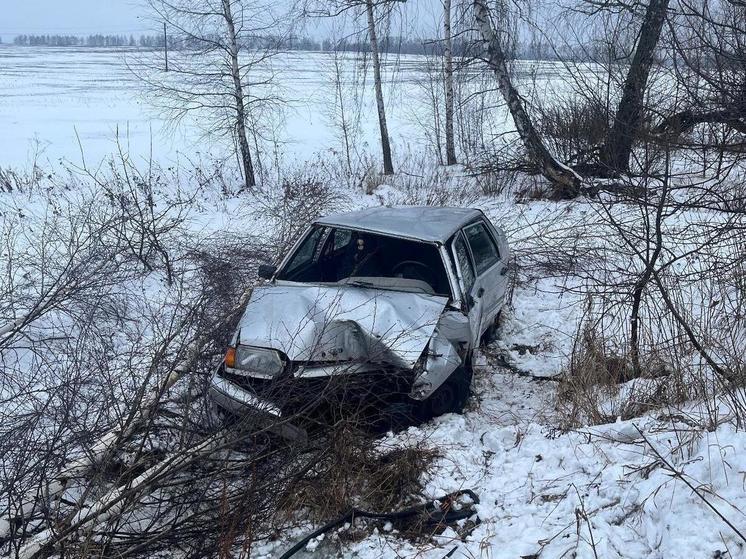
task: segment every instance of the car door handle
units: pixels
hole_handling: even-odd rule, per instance
[[[485,290],[483,289],[485,288],[480,287],[477,292],[477,297],[480,298],[483,296]]]

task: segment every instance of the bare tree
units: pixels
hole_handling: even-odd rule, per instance
[[[384,102],[382,85],[380,57],[373,0],[365,0],[365,8],[367,17],[368,33],[373,67],[375,91],[379,126],[383,160],[384,175],[392,175],[394,171],[391,152],[391,148]]]
[[[742,152],[746,127],[743,116],[746,105],[746,9],[741,2],[718,2],[710,0],[692,0],[681,2],[678,18],[670,24],[671,32],[674,68],[677,80],[686,91],[688,102],[670,114],[664,115],[652,132],[661,139],[680,145],[683,141],[683,137],[702,125],[708,125],[713,145],[708,147],[735,153]],[[685,144],[693,145],[690,138]]]
[[[383,171],[385,175],[392,175],[394,171],[392,152],[383,91],[383,84],[381,54],[381,49],[379,41],[379,25],[389,17],[394,4],[406,2],[405,0],[335,0],[327,2],[316,0],[300,0],[303,13],[318,17],[335,18],[349,13],[353,13],[353,20],[360,16],[365,16],[365,27],[368,37],[368,50],[370,51],[373,74],[374,87],[383,163]]]
[[[344,56],[335,49],[332,54],[332,66],[330,70],[334,85],[334,98],[331,113],[331,124],[339,130],[343,146],[346,171],[350,178],[354,175],[352,156],[355,151],[354,143],[359,132],[359,124],[361,107],[357,96],[349,100],[345,90]]]
[[[642,122],[644,110],[644,97],[655,53],[666,18],[669,0],[651,0],[646,8],[634,54],[624,84],[620,101],[611,127],[601,152],[601,166],[614,173],[627,171],[632,148]]]
[[[273,6],[258,0],[147,0],[156,19],[166,22],[171,31],[172,48],[169,72],[164,75],[152,61],[145,60],[133,66],[134,71],[150,86],[156,105],[177,123],[194,111],[200,113],[200,123],[210,135],[231,137],[243,179],[241,190],[250,190],[257,182],[257,170],[260,166],[260,141],[263,135],[262,122],[258,115],[273,109],[280,103],[279,96],[272,91],[273,77],[270,60],[277,52],[277,44],[282,33],[281,20]]]
[[[572,169],[558,161],[548,150],[533,124],[520,95],[513,85],[505,54],[491,22],[489,9],[486,0],[474,0],[473,5],[477,27],[486,45],[487,51],[487,63],[495,75],[501,93],[513,118],[516,129],[525,147],[529,161],[538,167],[541,173],[553,184],[554,190],[553,196],[557,198],[571,198],[577,196],[580,190],[581,177]]]
[[[445,92],[445,131],[446,153],[446,161],[447,165],[452,165],[457,162],[455,150],[454,127],[454,95],[453,72],[453,48],[451,18],[451,0],[443,0],[444,20],[443,18],[444,36],[444,70]]]
[[[227,29],[230,61],[230,72],[235,92],[236,134],[240,148],[244,177],[247,190],[256,184],[253,164],[249,146],[246,128],[247,116],[244,101],[244,90],[241,76],[239,60],[239,49],[234,18],[230,0],[222,0],[222,14]]]

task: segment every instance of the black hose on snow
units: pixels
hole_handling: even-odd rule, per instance
[[[474,515],[475,511],[471,505],[460,510],[454,510],[449,506],[444,510],[437,506],[432,502],[416,505],[400,511],[385,513],[377,513],[355,508],[349,510],[337,519],[329,522],[306,536],[282,555],[279,559],[288,559],[304,548],[311,540],[328,531],[349,521],[353,521],[355,517],[360,517],[393,521],[422,515],[425,523],[433,525],[444,524],[451,524],[459,520],[465,519]],[[468,495],[474,504],[479,504],[479,497],[471,489],[463,489],[435,499],[441,503],[454,500],[463,495]]]

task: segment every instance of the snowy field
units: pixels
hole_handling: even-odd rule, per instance
[[[83,155],[90,166],[115,153],[121,148],[137,162],[154,161],[166,166],[182,163],[225,159],[233,146],[226,146],[224,137],[206,134],[199,122],[204,115],[193,113],[175,126],[157,109],[158,98],[146,95],[144,84],[136,74],[145,57],[158,59],[160,55],[131,49],[28,47],[0,46],[0,168],[27,169],[35,160],[44,168],[63,160],[78,165]],[[267,118],[272,129],[262,148],[286,162],[308,161],[319,154],[342,149],[334,57],[329,53],[293,52],[276,55],[260,70],[258,79],[273,75],[273,90],[283,101]],[[384,60],[384,90],[394,155],[400,158],[433,147],[432,83],[428,73],[428,58],[414,55],[387,55]],[[378,129],[370,63],[363,55],[342,54],[339,62],[342,97],[347,109],[351,140],[357,154],[378,149]],[[524,87],[555,95],[567,86],[569,74],[560,63],[520,63],[517,77]],[[505,131],[506,113],[493,92],[470,98],[471,85],[464,85],[460,94],[471,103],[481,103],[486,109],[481,125],[488,134]]]
[[[172,164],[185,156],[192,159],[225,157],[227,149],[219,137],[204,137],[197,117],[183,121],[176,127],[171,126],[154,107],[154,103],[143,94],[143,84],[130,68],[136,68],[142,52],[128,49],[66,48],[44,48],[0,46],[0,128],[4,132],[0,141],[0,166],[24,168],[37,156],[41,163],[63,159],[79,164],[82,148],[88,162],[95,162],[117,151],[117,136],[124,148],[138,161],[153,157],[164,165]],[[295,52],[276,56],[270,64],[285,102],[275,135],[282,145],[281,151],[292,160],[307,159],[319,152],[340,147],[340,138],[333,125],[334,97],[334,71],[331,56],[323,53]],[[424,92],[418,84],[423,75],[423,65],[418,56],[389,59],[386,69],[387,80],[398,80],[397,88],[387,87],[393,142],[404,145],[421,135],[417,124],[418,103],[424,100]],[[362,96],[359,126],[365,142],[374,141],[377,124],[369,76],[366,88],[362,84],[362,62],[349,59],[342,62],[342,79],[345,90],[356,86]]]

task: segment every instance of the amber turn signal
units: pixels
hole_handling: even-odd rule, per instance
[[[225,366],[231,368],[235,368],[236,358],[236,347],[228,347],[225,357]]]

